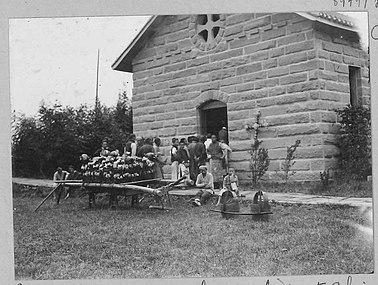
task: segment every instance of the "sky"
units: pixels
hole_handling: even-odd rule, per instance
[[[100,51],[99,72],[99,98],[102,103],[109,106],[115,105],[120,91],[126,90],[130,97],[132,93],[132,74],[112,70],[111,65],[125,49],[145,24],[149,17],[142,16],[124,17],[96,17],[11,19],[9,25],[10,77],[11,109],[30,115],[36,114],[42,100],[48,103],[53,103],[57,100],[64,105],[77,106],[83,103],[94,104],[96,89],[97,52]]]
[[[128,95],[132,96],[132,74],[112,70],[111,65],[126,48],[148,20],[150,16],[121,16],[119,17],[79,17],[11,19],[9,25],[10,81],[11,103],[12,110],[30,115],[36,114],[43,99],[46,103],[53,103],[57,100],[64,105],[77,106],[83,103],[94,104],[95,99],[97,54],[100,49],[99,88],[99,100],[107,106],[115,105],[120,91],[126,90]],[[361,28],[363,41],[366,42],[368,32],[366,13],[344,13],[355,18],[357,23]]]
[[[340,14],[344,14],[352,18],[357,27],[358,31],[360,35],[362,44],[365,49],[367,49],[369,43],[368,41],[369,37],[368,24],[368,13],[366,12],[343,12]]]

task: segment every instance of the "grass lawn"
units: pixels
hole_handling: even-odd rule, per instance
[[[373,242],[351,224],[356,223],[364,225],[368,223],[361,215],[358,209],[338,206],[303,206],[272,204],[274,214],[267,220],[253,220],[251,216],[239,216],[226,220],[217,213],[209,212],[213,205],[209,205],[199,208],[194,208],[186,202],[187,197],[175,198],[173,202],[175,210],[169,212],[146,209],[150,201],[143,201],[139,208],[132,208],[123,201],[117,210],[107,210],[105,201],[95,210],[82,210],[87,204],[87,199],[70,198],[57,207],[49,200],[35,214],[33,210],[43,198],[37,197],[26,197],[15,194],[14,201],[15,275],[17,280],[34,279],[139,278],[261,276],[311,274],[336,274],[369,273],[373,271]],[[243,203],[242,208],[249,206]]]

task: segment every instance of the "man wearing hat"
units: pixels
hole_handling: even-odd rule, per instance
[[[192,203],[195,206],[200,206],[206,203],[214,193],[214,189],[213,178],[212,174],[207,172],[207,167],[203,165],[199,167],[200,172],[197,177],[196,183],[196,187],[201,188],[198,192],[197,191],[196,197]]]

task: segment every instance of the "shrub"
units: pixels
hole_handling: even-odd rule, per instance
[[[291,170],[292,167],[295,163],[294,158],[295,160],[295,155],[294,155],[297,148],[300,145],[301,141],[302,140],[296,140],[296,142],[292,145],[289,147],[287,147],[287,154],[285,159],[282,164],[282,166],[281,168],[284,173],[284,175],[283,177],[285,181],[286,184],[290,175],[294,175],[295,173],[296,172]]]
[[[250,152],[251,157],[250,162],[250,167],[252,174],[252,179],[253,185],[256,185],[259,179],[264,175],[268,168],[270,163],[269,159],[268,150],[260,147],[262,141],[261,141],[257,139],[252,144],[252,146]]]
[[[265,122],[261,125],[260,120],[261,113],[259,111],[256,116],[256,121],[252,127],[254,131],[254,137],[251,148],[249,152],[251,156],[250,161],[250,167],[252,175],[252,179],[253,185],[256,185],[258,180],[264,175],[268,168],[270,163],[269,157],[267,149],[261,147],[262,141],[258,139],[259,129],[264,126],[267,126],[267,123]]]
[[[372,170],[371,151],[371,118],[370,109],[362,106],[352,106],[348,105],[347,107],[336,111],[340,118],[340,137],[338,142],[338,146],[340,151],[339,156],[339,168],[343,179],[365,180],[368,175],[371,175]]]

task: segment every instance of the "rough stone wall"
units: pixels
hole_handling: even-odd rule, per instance
[[[336,156],[338,152],[336,145],[339,132],[338,118],[334,110],[344,107],[350,103],[349,70],[349,66],[352,66],[361,68],[361,76],[360,87],[358,91],[359,99],[359,103],[366,106],[370,104],[369,61],[367,53],[362,50],[355,35],[348,32],[341,33],[338,29],[318,23],[314,26],[315,43],[317,52],[318,64],[318,68],[309,72],[309,79],[319,81],[319,90],[312,92],[310,96],[311,104],[314,109],[310,116],[312,122],[317,122],[320,129],[320,135],[316,138],[321,139],[321,148],[319,152],[323,151],[324,160],[314,160],[310,166],[310,169],[315,172],[317,180],[319,172],[329,168],[338,166]],[[297,103],[292,108],[300,107]]]
[[[133,61],[134,85],[133,96],[134,118],[134,128],[137,135],[161,137],[166,155],[169,155],[170,141],[172,137],[185,137],[199,132],[197,107],[208,100],[219,100],[227,104],[230,145],[233,150],[231,157],[231,166],[235,167],[240,178],[244,181],[249,180],[249,151],[252,134],[244,129],[245,123],[253,123],[258,109],[261,113],[261,119],[267,121],[268,127],[260,132],[264,147],[268,148],[271,164],[265,179],[277,179],[277,173],[286,154],[286,147],[294,143],[296,139],[301,139],[301,146],[297,149],[294,180],[308,180],[319,179],[319,172],[335,163],[334,156],[337,152],[335,142],[338,130],[336,114],[331,110],[349,103],[348,64],[356,64],[362,67],[364,103],[368,102],[369,92],[366,80],[367,72],[366,59],[360,51],[349,42],[338,42],[330,36],[326,36],[315,23],[294,13],[285,14],[248,14],[226,15],[224,26],[220,31],[222,38],[216,48],[211,51],[203,51],[197,48],[191,37],[191,16],[167,16],[164,22]]]

